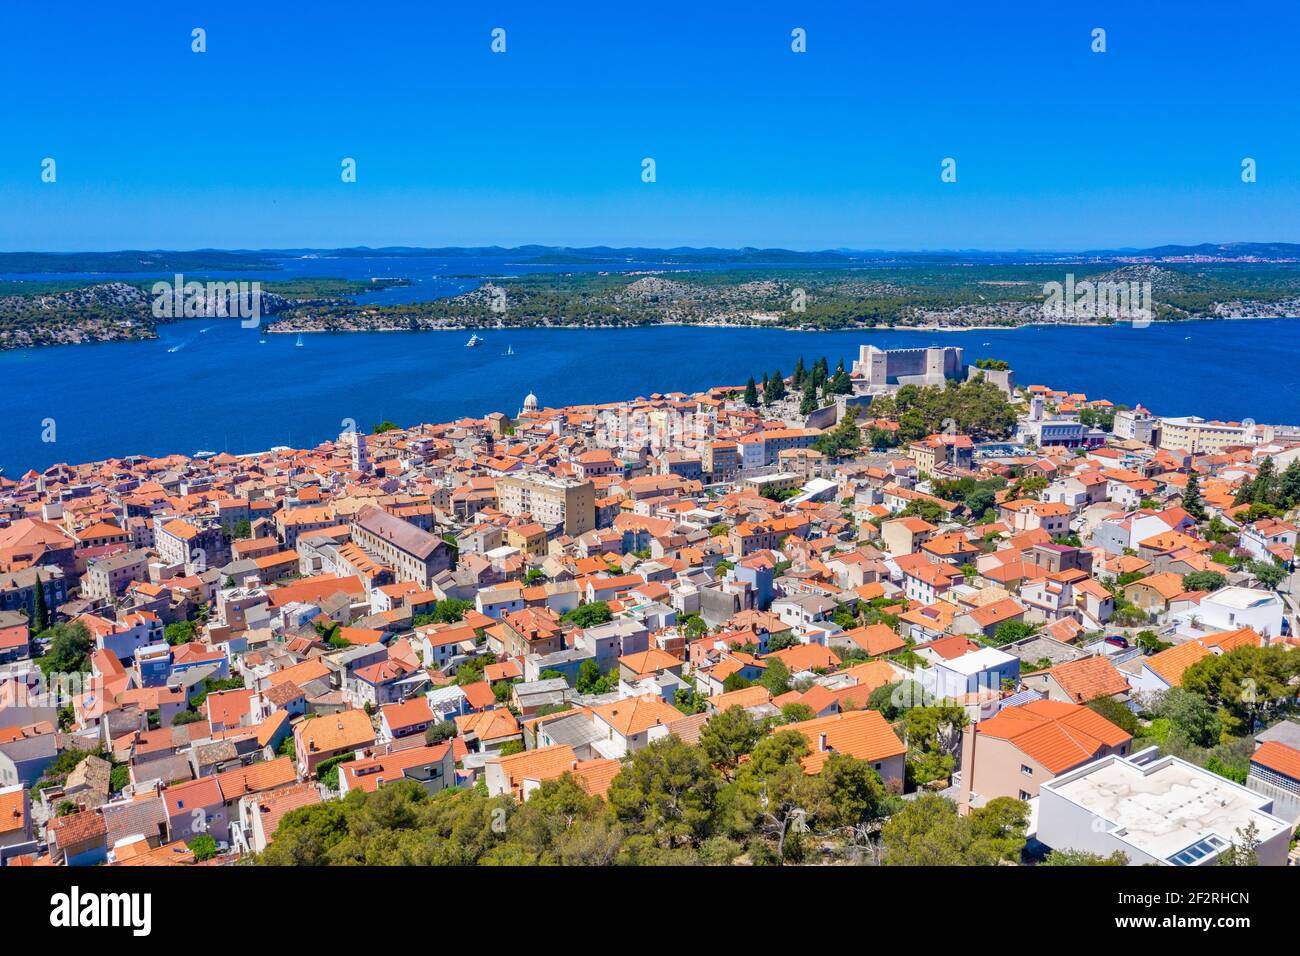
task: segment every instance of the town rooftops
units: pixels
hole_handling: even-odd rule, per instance
[[[1267,741],[1259,746],[1250,758],[1250,762],[1296,782],[1300,784],[1300,750],[1276,741]]]
[[[1079,705],[1049,700],[1041,700],[1022,705],[1004,708],[996,715],[975,725],[976,734],[1007,740],[1056,775],[1095,758],[1107,747],[1118,747],[1131,740],[1131,736],[1093,710]]]
[[[420,559],[427,560],[441,547],[445,549],[447,545],[438,537],[373,505],[366,505],[357,514],[354,521],[357,526],[391,543],[399,549]]]
[[[1093,656],[1056,665],[1050,669],[1049,673],[1069,696],[1077,703],[1081,704],[1105,696],[1111,696],[1127,692],[1129,688],[1128,682],[1109,660],[1101,656]]]
[[[801,760],[806,773],[817,774],[833,753],[840,753],[860,759],[874,762],[903,755],[907,751],[905,746],[881,714],[873,710],[857,710],[786,725],[778,729],[795,731],[804,735],[813,751]]]

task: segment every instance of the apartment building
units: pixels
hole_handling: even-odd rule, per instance
[[[561,530],[566,535],[575,536],[595,528],[595,495],[593,483],[589,480],[531,474],[504,477],[496,481],[496,488],[499,506],[504,513],[513,517],[526,514],[548,528]]]
[[[1262,444],[1273,441],[1273,427],[1249,423],[1208,420],[1195,416],[1160,418],[1160,448],[1185,450],[1195,454],[1218,452],[1227,447]]]

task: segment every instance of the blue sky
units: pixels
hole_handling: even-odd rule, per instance
[[[1031,2],[651,3],[319,2],[107,3],[5,0],[0,15],[0,250],[380,245],[599,244],[894,248],[1073,249],[1207,241],[1300,241],[1300,115],[1293,71],[1300,6],[1293,2]],[[1240,182],[1242,157],[1257,159],[1258,183]],[[189,51],[193,27],[206,28],[208,53]],[[358,182],[339,181],[343,157],[357,159]],[[808,53],[791,53],[790,31],[806,29]],[[940,162],[957,159],[957,183],[940,182]],[[1094,27],[1107,29],[1107,53],[1089,50]],[[39,181],[44,157],[57,160],[57,183]],[[656,159],[657,183],[641,183],[642,158]],[[507,30],[503,56],[488,48],[494,27]]]

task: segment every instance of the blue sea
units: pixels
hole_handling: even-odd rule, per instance
[[[157,341],[62,346],[0,353],[0,464],[10,476],[57,462],[82,462],[133,453],[251,452],[277,445],[309,446],[336,437],[349,418],[366,431],[383,419],[405,425],[501,411],[513,415],[531,390],[545,406],[607,401],[744,381],[778,369],[789,375],[799,357],[851,363],[861,343],[893,348],[939,344],[963,346],[968,363],[984,356],[1009,360],[1021,384],[1041,383],[1132,406],[1139,402],[1157,413],[1292,424],[1300,419],[1300,319],[1217,321],[1089,328],[1050,326],[956,332],[893,331],[803,333],[777,330],[679,327],[486,331],[482,347],[465,348],[469,332],[309,333],[298,348],[295,336],[242,328],[237,320],[205,319],[162,326]]]
[[[890,348],[943,344],[962,345],[969,363],[982,356],[1007,359],[1023,384],[1042,383],[1168,414],[1300,423],[1300,320],[1250,320],[1091,328],[1051,326],[941,333],[913,331],[802,333],[778,330],[675,327],[490,331],[481,347],[465,349],[466,332],[307,334],[300,349],[294,336],[265,334],[230,320],[204,319],[161,326],[157,341],[65,346],[0,353],[0,466],[10,475],[58,462],[81,462],[132,453],[250,452],[280,444],[305,446],[335,437],[349,418],[365,429],[384,419],[406,424],[502,411],[512,415],[530,390],[546,405],[609,401],[662,391],[695,390],[793,368],[799,356],[851,363],[861,343]],[[187,273],[185,279],[287,279],[299,277],[406,277],[411,284],[357,296],[360,303],[392,304],[435,299],[475,288],[484,277],[544,272],[736,269],[735,263],[671,264],[633,261],[549,264],[505,258],[429,257],[339,258],[307,256],[284,258],[270,271]],[[166,277],[149,274],[0,275],[0,279],[101,281]]]

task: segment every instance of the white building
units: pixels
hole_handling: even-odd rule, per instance
[[[967,694],[977,694],[984,690],[1000,691],[1004,680],[1018,681],[1020,660],[1014,656],[998,649],[986,647],[950,660],[942,660],[927,667],[917,666],[912,677],[928,692],[940,698],[959,698]]]
[[[1218,630],[1235,630],[1245,627],[1250,627],[1263,637],[1277,636],[1280,632],[1284,611],[1282,599],[1276,592],[1240,587],[1225,587],[1203,598],[1193,613],[1203,629]]]
[[[1273,813],[1273,800],[1178,758],[1159,756],[1156,747],[1125,757],[1110,755],[1064,774],[1039,786],[1037,840],[1054,849],[1084,851],[1105,856],[1119,850],[1127,855],[1130,865],[1200,866],[1214,864],[1225,849],[1243,842],[1243,834],[1253,824],[1256,829],[1258,862],[1262,865],[1285,865],[1291,826]]]

